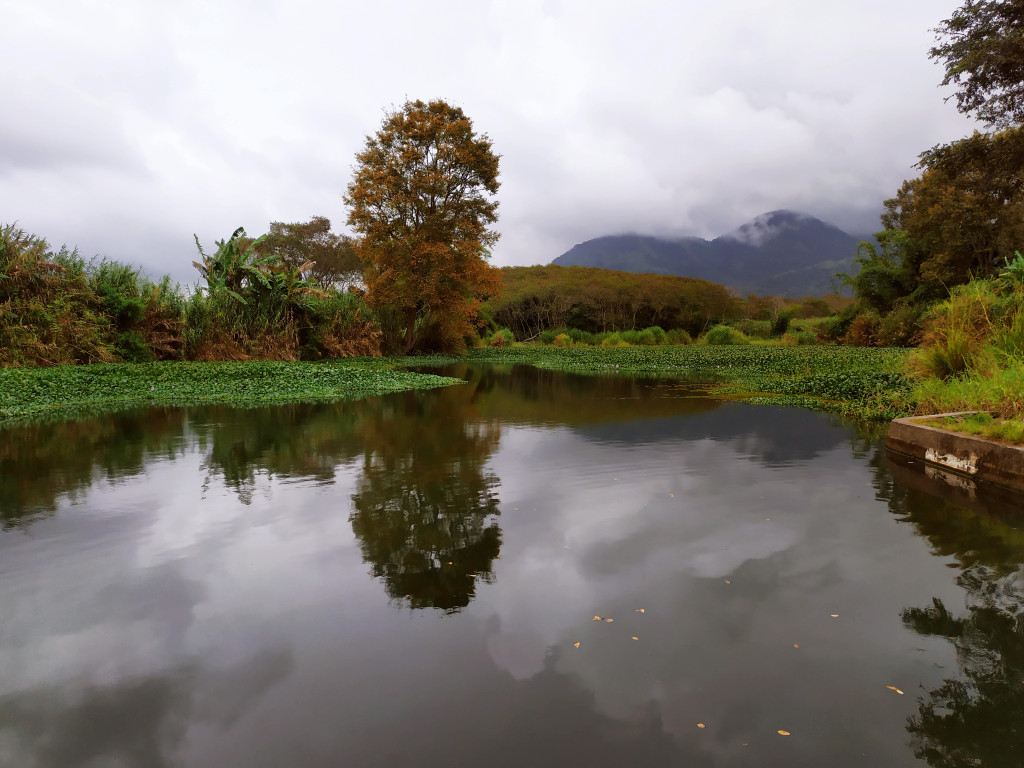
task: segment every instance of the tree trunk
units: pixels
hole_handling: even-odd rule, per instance
[[[406,327],[403,348],[403,355],[408,355],[412,349],[415,343],[415,323],[417,314],[416,307],[406,309]]]

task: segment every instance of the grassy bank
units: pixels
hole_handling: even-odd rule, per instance
[[[222,403],[241,406],[273,403],[322,401],[357,398],[397,391],[445,386],[458,380],[399,370],[393,362],[364,358],[317,362],[278,362],[274,361],[209,363],[175,362],[65,366],[46,368],[0,368],[0,426],[28,419],[66,418],[84,414],[152,404],[181,406],[208,403]]]
[[[755,345],[733,346],[690,345],[655,347],[555,347],[525,346],[471,350],[467,359],[476,362],[522,364],[589,374],[620,374],[677,377],[708,382],[715,394],[754,402],[808,407],[866,420],[886,420],[911,413],[912,405],[909,395],[913,383],[903,371],[910,351],[901,349],[839,347],[835,346],[779,346]],[[430,365],[452,362],[456,359],[436,356],[417,359],[418,363]]]

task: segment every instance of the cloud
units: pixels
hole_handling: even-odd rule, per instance
[[[501,222],[495,263],[545,263],[584,239],[617,232],[717,236],[768,210],[801,210],[858,232],[874,228],[882,200],[895,192],[923,148],[967,134],[973,126],[942,101],[940,69],[926,58],[933,27],[957,6],[917,0],[895,6],[876,0],[838,6],[805,0],[664,3],[642,0],[625,6],[605,0],[506,0],[322,5],[311,0],[174,4],[99,3],[14,0],[0,34],[0,62],[11,75],[0,136],[0,218],[80,249],[141,264],[149,271],[194,280],[192,233],[209,243],[241,226],[258,233],[272,220],[297,220],[323,214],[344,229],[343,189],[351,178],[353,157],[388,109],[408,98],[444,98],[462,106],[502,156]]]

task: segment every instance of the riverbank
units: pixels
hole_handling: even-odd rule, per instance
[[[353,399],[405,390],[430,388],[458,383],[457,379],[400,370],[398,363],[377,358],[350,358],[320,362],[249,361],[245,362],[174,362],[85,365],[76,366],[0,368],[0,426],[24,420],[61,419],[143,405],[183,406],[210,403],[220,403],[241,406],[293,402],[308,402]]]
[[[911,350],[894,348],[864,348],[826,345],[804,346],[763,345],[725,346],[687,345],[650,347],[567,347],[530,346],[474,349],[464,358],[433,356],[415,358],[418,366],[440,365],[456,361],[501,364],[525,364],[589,374],[622,374],[684,378],[707,382],[713,395],[755,403],[805,407],[868,421],[886,421],[909,414],[913,408],[910,393],[914,382],[903,372]]]
[[[350,399],[391,392],[449,385],[459,380],[403,370],[408,367],[426,368],[459,362],[530,365],[594,375],[656,376],[705,381],[714,395],[753,402],[813,408],[864,420],[881,421],[907,415],[911,381],[902,373],[908,350],[824,346],[796,347],[751,345],[740,347],[691,346],[587,348],[522,347],[476,349],[464,357],[429,356],[410,358],[355,358],[318,362],[233,362],[213,363],[173,362],[0,369],[0,424],[26,419],[59,418],[148,404],[181,406],[214,402],[242,406],[259,404]]]

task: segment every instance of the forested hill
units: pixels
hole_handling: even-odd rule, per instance
[[[700,238],[668,239],[639,235],[622,235],[599,237],[575,246],[551,263],[562,266],[588,266],[632,272],[688,276],[726,285],[741,295],[752,293],[793,297],[820,296],[831,292],[833,274],[850,271],[857,251],[858,239],[816,218],[790,211],[778,210],[759,216],[734,232],[709,241]]]

